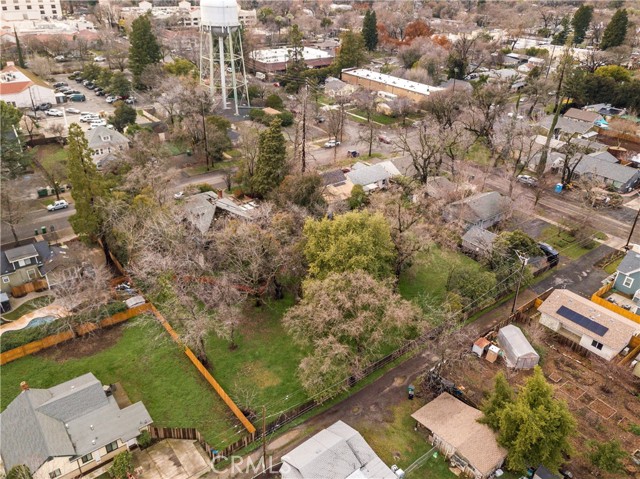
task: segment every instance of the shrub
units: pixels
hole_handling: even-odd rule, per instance
[[[268,96],[265,101],[265,105],[268,107],[273,108],[278,110],[282,109],[284,105],[283,102],[282,98],[278,95],[274,93]]]
[[[206,183],[201,183],[203,184],[198,184],[197,187],[200,193],[215,191],[215,189],[210,184]]]
[[[367,203],[368,199],[366,193],[365,193],[362,185],[354,185],[352,189],[350,198],[348,200],[349,208],[353,210],[358,209]]]
[[[294,118],[293,114],[291,112],[284,110],[286,111],[281,112],[279,116],[281,120],[281,125],[284,127],[289,126],[293,124]]]
[[[640,425],[636,424],[632,424],[629,428],[630,432],[638,436],[640,436]]]
[[[112,478],[117,479],[128,479],[128,474],[133,472],[133,464],[132,455],[130,451],[125,451],[116,455],[110,468],[109,469],[109,474]]]
[[[152,444],[153,440],[148,430],[144,430],[137,439],[138,444],[142,449],[146,448]]]
[[[249,115],[250,119],[261,123],[265,116],[265,112],[261,109],[251,109]]]

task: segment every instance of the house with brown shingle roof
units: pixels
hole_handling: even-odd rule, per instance
[[[575,108],[570,108],[564,115],[565,118],[569,118],[574,120],[586,122],[592,124],[599,120],[605,119],[598,113],[592,111],[588,111],[582,110]]]
[[[33,73],[25,69],[15,66],[13,62],[7,62],[7,66],[0,72],[0,100],[19,108],[31,108],[42,103],[56,104],[54,91],[53,87]]]
[[[465,473],[476,479],[484,479],[490,477],[503,463],[507,455],[506,449],[499,445],[494,432],[487,425],[477,422],[482,416],[482,412],[466,404],[445,392],[410,416],[419,424],[428,430],[430,442],[448,458],[452,464],[458,467]]]
[[[640,323],[635,322],[572,292],[564,289],[555,289],[537,310],[541,313],[540,323],[560,335],[578,344],[587,350],[609,361],[621,352],[630,342],[633,336],[640,336]]]

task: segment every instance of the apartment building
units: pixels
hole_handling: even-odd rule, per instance
[[[61,0],[0,0],[0,19],[4,22],[26,20],[41,20],[62,18]]]

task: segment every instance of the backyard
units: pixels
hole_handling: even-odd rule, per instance
[[[569,231],[553,226],[549,226],[543,230],[539,240],[548,243],[560,252],[560,254],[574,260],[579,258],[593,249],[598,244],[594,240],[577,238],[571,235]],[[602,238],[602,233],[595,233],[595,238]]]
[[[173,343],[158,325],[150,321],[138,318],[126,324],[105,330],[91,336],[66,343],[38,354],[26,357],[2,366],[2,388],[0,396],[0,407],[4,410],[20,391],[20,382],[27,380],[31,388],[46,388],[91,371],[104,384],[120,383],[132,402],[143,401],[156,425],[172,427],[197,427],[209,442],[217,448],[234,441],[236,432],[242,428],[232,417],[227,408],[187,359],[178,346]]]
[[[14,321],[18,319],[22,316],[28,313],[37,309],[42,308],[48,305],[53,301],[53,297],[49,295],[41,296],[27,301],[22,304],[15,309],[6,313],[2,313],[2,321]]]

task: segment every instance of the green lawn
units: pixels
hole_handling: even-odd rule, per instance
[[[34,155],[37,155],[43,157],[53,157],[54,160],[59,161],[65,160],[67,157],[67,153],[61,145],[57,144],[49,144],[43,145],[35,146],[32,151]]]
[[[448,463],[442,454],[438,453],[436,456],[432,455],[424,464],[408,473],[407,474],[407,479],[421,479],[425,478],[432,479],[453,479],[457,477],[455,474],[450,471]]]
[[[171,156],[176,156],[185,153],[188,149],[187,145],[181,142],[168,142],[164,144],[167,146],[167,147]]]
[[[549,244],[559,251],[560,255],[568,257],[574,260],[579,258],[593,249],[584,246],[586,242],[578,243],[574,237],[570,235],[567,231],[559,230],[557,226],[549,226],[543,230],[539,240]],[[597,243],[593,243],[594,247]]]
[[[208,169],[206,164],[202,164],[197,166],[191,167],[184,169],[185,173],[191,177],[200,175],[208,172],[221,170],[226,169],[234,168],[239,166],[242,160],[235,159],[233,160],[228,160],[219,162],[215,162],[212,167],[211,165]]]
[[[259,412],[263,405],[267,405],[267,415],[286,409],[306,400],[307,397],[296,375],[299,362],[305,355],[304,349],[298,347],[286,333],[281,324],[281,319],[287,308],[293,305],[293,298],[286,298],[279,301],[273,301],[262,307],[249,309],[247,321],[236,336],[237,349],[230,350],[229,342],[212,335],[209,340],[208,355],[213,365],[215,377],[241,408],[246,408]]]
[[[454,251],[443,250],[433,245],[430,250],[419,254],[411,267],[404,271],[401,276],[399,282],[399,290],[401,295],[406,299],[413,299],[423,294],[427,294],[440,301],[444,300],[446,293],[446,284],[451,267],[457,264],[462,264],[477,268],[479,270],[483,268],[480,264],[462,253]]]
[[[2,319],[9,321],[13,321],[18,319],[22,316],[30,312],[48,305],[55,299],[51,296],[41,296],[27,301],[18,307],[16,309],[2,315]]]
[[[371,116],[371,120],[378,123],[385,125],[389,125],[397,123],[399,119],[391,117],[378,113],[373,113]],[[352,109],[347,112],[357,115],[366,119],[367,115],[366,112],[356,109]]]
[[[465,156],[465,160],[472,161],[478,164],[485,166],[491,164],[491,152],[482,142],[476,141],[468,150]]]
[[[622,261],[624,258],[624,256],[618,259],[607,265],[602,269],[609,274],[613,274],[616,272],[619,265]]]
[[[237,439],[236,431],[243,431],[215,392],[204,380],[177,345],[169,340],[165,332],[157,324],[133,320],[122,327],[122,336],[116,344],[90,356],[58,362],[39,355],[26,357],[2,366],[2,388],[0,392],[0,409],[6,408],[19,392],[19,383],[27,378],[32,388],[46,388],[91,371],[104,384],[120,382],[133,402],[142,400],[157,426],[197,427],[214,447],[221,447]]]

